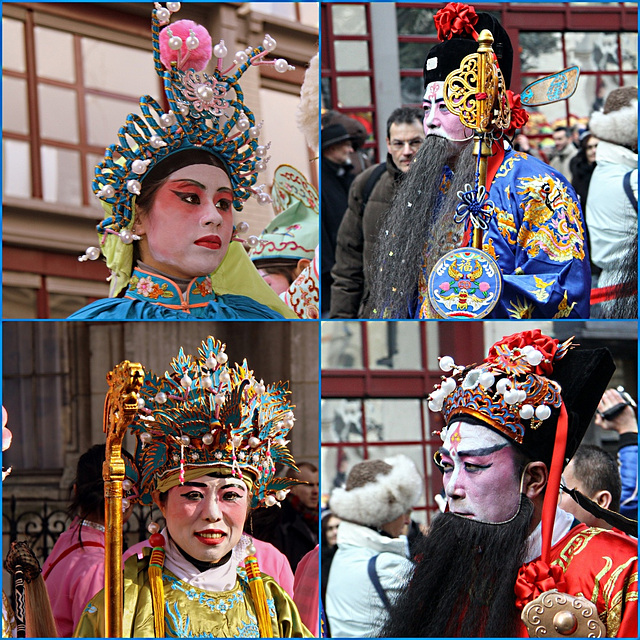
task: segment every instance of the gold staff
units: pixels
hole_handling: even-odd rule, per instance
[[[105,637],[122,638],[123,602],[122,543],[122,485],[125,475],[125,465],[122,455],[122,442],[127,428],[135,418],[138,410],[138,393],[144,380],[144,372],[141,364],[124,361],[106,376],[109,387],[105,400],[103,424],[103,429],[106,434],[106,453],[103,471],[105,502]]]
[[[495,62],[492,46],[494,40],[490,30],[483,29],[478,36],[478,51],[464,58],[459,68],[447,76],[443,91],[443,99],[448,110],[459,117],[463,125],[474,130],[474,156],[480,157],[478,186],[488,187],[486,183],[488,157],[492,155],[493,131],[497,129],[505,130],[509,126],[511,114],[504,81],[501,71]],[[482,250],[482,229],[474,225],[473,236],[473,247]]]

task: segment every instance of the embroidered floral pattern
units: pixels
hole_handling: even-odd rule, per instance
[[[165,298],[169,298],[174,295],[168,291],[166,282],[161,285],[153,281],[152,277],[145,277],[139,278],[134,276],[131,280],[129,288],[131,291],[135,291],[144,297],[152,300],[156,300],[161,297]]]
[[[211,280],[209,276],[207,276],[198,281],[192,286],[191,293],[194,295],[199,295],[203,297],[209,297],[213,292]]]

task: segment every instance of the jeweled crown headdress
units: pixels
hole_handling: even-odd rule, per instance
[[[275,464],[280,463],[296,469],[295,461],[287,448],[286,436],[295,424],[287,381],[267,385],[255,379],[245,360],[241,365],[229,366],[224,344],[210,336],[201,343],[197,357],[185,354],[182,348],[163,377],[147,370],[138,398],[138,414],[130,428],[137,438],[136,460],[140,474],[142,503],[150,503],[152,491],[167,484],[168,477],[183,483],[185,472],[202,469],[202,475],[206,475],[212,467],[224,467],[240,479],[249,474],[252,487],[252,506],[271,506],[284,499],[288,491],[298,480],[275,477]]]
[[[235,54],[232,64],[226,69],[223,60],[229,53],[223,40],[213,47],[213,54],[218,60],[212,75],[203,71],[211,57],[211,37],[205,28],[189,20],[182,20],[169,25],[171,15],[180,9],[180,2],[168,2],[164,8],[157,2],[152,15],[153,52],[155,68],[163,83],[169,109],[166,113],[152,96],[142,96],[139,103],[142,116],[132,112],[118,132],[118,143],[107,147],[103,161],[96,167],[93,191],[112,210],[97,227],[103,246],[108,234],[116,234],[125,245],[136,239],[131,230],[133,219],[133,200],[141,192],[141,182],[152,168],[174,152],[190,149],[202,149],[221,159],[228,169],[234,194],[233,207],[240,212],[244,202],[253,194],[261,205],[272,202],[262,186],[254,188],[258,173],[266,169],[269,145],[258,145],[261,123],[256,124],[254,115],[245,102],[239,80],[251,65],[270,64],[283,73],[294,68],[283,59],[265,61],[265,56],[276,48],[276,41],[267,34],[260,47],[249,47]],[[97,259],[101,250],[91,246],[80,260]]]

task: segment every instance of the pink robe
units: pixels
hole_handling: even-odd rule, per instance
[[[71,637],[87,603],[100,591],[104,588],[104,533],[89,526],[82,526],[81,538],[84,546],[79,546],[78,533],[80,522],[76,517],[68,529],[58,539],[42,568],[42,572],[48,593],[59,637]]]

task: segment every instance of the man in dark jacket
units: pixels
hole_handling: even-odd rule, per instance
[[[425,136],[422,124],[423,112],[419,109],[402,107],[393,111],[387,122],[387,135],[386,139],[388,151],[386,162],[369,168],[356,177],[349,192],[349,204],[338,232],[335,264],[332,271],[333,281],[331,297],[330,318],[360,318],[368,295],[370,249],[378,234],[380,217],[388,208],[400,179],[409,168]]]
[[[322,267],[321,282],[322,294],[321,307],[323,315],[328,313],[331,287],[331,269],[335,261],[336,237],[342,218],[347,207],[349,188],[353,180],[352,167],[348,156],[354,151],[349,134],[343,125],[336,123],[323,126],[321,132],[322,158],[321,177],[322,182],[321,195],[321,261]]]

